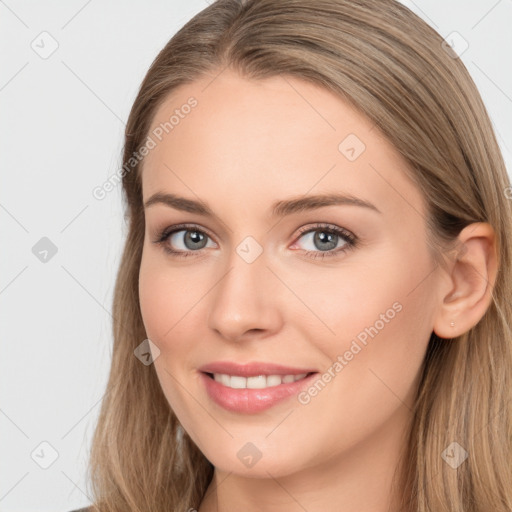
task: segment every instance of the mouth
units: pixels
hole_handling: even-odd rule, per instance
[[[278,374],[264,375],[264,374],[246,377],[238,375],[231,375],[223,373],[217,373],[203,372],[206,376],[224,386],[233,389],[263,389],[270,388],[299,381],[305,379],[316,372],[311,372],[296,374],[288,374],[282,375]]]
[[[231,413],[244,414],[258,414],[288,400],[295,396],[308,386],[312,385],[315,378],[320,374],[316,371],[309,371],[297,373],[289,373],[290,369],[282,373],[261,373],[261,370],[256,373],[247,369],[241,371],[239,367],[231,372],[244,373],[247,375],[233,375],[229,373],[223,373],[216,371],[199,371],[204,389],[208,397],[218,406]],[[273,371],[281,371],[274,367]]]

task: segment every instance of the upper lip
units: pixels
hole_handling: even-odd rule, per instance
[[[217,361],[201,366],[198,370],[207,373],[225,374],[233,376],[239,376],[248,377],[262,375],[299,375],[299,374],[316,372],[317,370],[309,368],[295,368],[271,363],[261,362],[252,362],[245,364],[241,364],[230,361]]]

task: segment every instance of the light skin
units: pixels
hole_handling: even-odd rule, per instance
[[[446,270],[435,264],[427,246],[425,202],[421,193],[405,175],[406,162],[368,120],[331,92],[295,78],[278,77],[257,81],[245,79],[228,69],[211,82],[213,75],[176,89],[157,110],[150,131],[165,121],[193,95],[199,103],[145,158],[142,175],[144,203],[156,193],[168,193],[208,204],[214,215],[210,217],[155,203],[145,209],[145,237],[139,284],[141,310],[147,334],[161,352],[154,365],[163,390],[182,426],[215,468],[214,477],[198,512],[259,511],[393,511],[398,497],[391,492],[391,480],[408,430],[422,362],[432,330],[444,338],[456,337],[474,326],[486,311],[497,269],[493,230],[484,222],[469,226],[460,233],[460,259],[450,259]],[[358,334],[376,323],[397,302],[401,307],[324,388],[304,406],[294,396],[258,414],[231,413],[210,400],[198,375],[199,366],[224,359],[239,362],[264,361],[324,372],[347,351]],[[274,202],[332,193],[350,195],[370,203],[378,210],[350,204],[337,204],[271,217]],[[357,237],[356,246],[323,259],[317,256],[348,246],[345,238],[337,236],[328,252],[313,236],[325,233],[316,223],[344,229]],[[257,241],[263,252],[250,264],[237,253],[237,247],[249,235]],[[351,133],[367,147],[351,162],[338,146]],[[236,454],[249,441],[262,453],[261,459],[249,469]],[[162,244],[153,243],[160,231],[181,223],[195,224],[189,232],[179,231]],[[207,236],[200,250],[182,236],[198,229]],[[165,253],[164,246],[190,254],[185,259]]]

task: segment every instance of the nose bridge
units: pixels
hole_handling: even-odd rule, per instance
[[[213,301],[209,317],[209,327],[218,331],[222,336],[233,340],[242,337],[244,333],[250,330],[272,330],[278,327],[280,315],[275,291],[275,277],[267,267],[268,262],[263,247],[252,237],[246,237],[239,245],[234,248],[226,262],[226,270],[218,283],[214,288]]]

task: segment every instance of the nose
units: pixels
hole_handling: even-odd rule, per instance
[[[267,266],[267,262],[262,253],[255,261],[248,263],[234,251],[228,263],[228,268],[210,294],[211,305],[208,321],[209,328],[228,341],[241,341],[249,339],[268,337],[279,330],[282,325],[282,311],[279,304],[280,283],[273,273]]]

